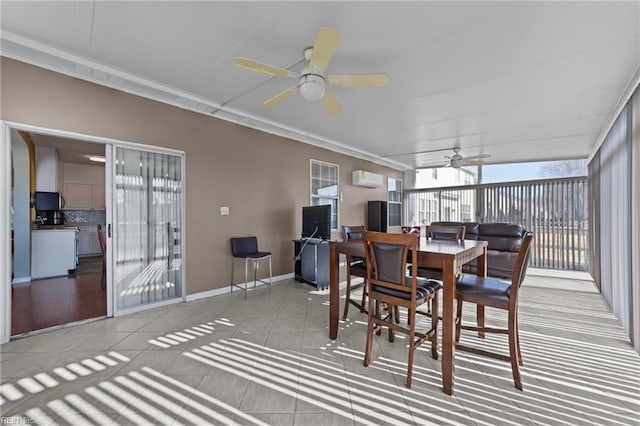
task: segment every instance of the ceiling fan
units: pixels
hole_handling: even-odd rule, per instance
[[[452,156],[444,156],[449,160],[445,167],[451,167],[457,169],[464,166],[479,165],[483,163],[483,159],[491,157],[492,156],[488,154],[484,154],[466,157],[459,154],[461,148],[457,147],[453,147],[454,155]]]
[[[332,94],[327,90],[327,86],[350,87],[384,87],[390,82],[390,76],[384,73],[374,74],[343,74],[325,75],[326,70],[337,48],[339,41],[339,34],[334,29],[322,28],[317,35],[313,47],[305,49],[304,54],[308,64],[302,72],[298,73],[281,68],[261,63],[243,57],[234,57],[232,62],[235,66],[257,72],[269,75],[297,79],[299,83],[264,102],[265,106],[274,106],[282,103],[298,93],[305,99],[311,101],[319,101],[329,114],[338,114],[343,110]]]

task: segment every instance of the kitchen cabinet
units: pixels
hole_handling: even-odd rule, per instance
[[[69,183],[64,183],[62,192],[65,201],[64,210],[105,210],[105,189],[104,185]]]
[[[96,210],[106,210],[105,185],[92,185],[92,208]]]
[[[96,166],[65,162],[63,165],[63,177],[62,194],[65,200],[64,210],[106,210],[105,195],[105,179],[104,175],[105,171],[104,166]]]
[[[41,146],[35,146],[35,179],[36,177],[35,187],[36,191],[53,192],[58,192],[59,184],[59,161],[57,151],[53,148]]]
[[[79,256],[83,257],[101,255],[101,250],[98,238],[97,232],[97,228],[95,224],[91,225],[83,225],[79,226],[79,243],[78,248]]]
[[[104,165],[89,165],[76,163],[64,162],[63,165],[63,182],[68,183],[91,184],[104,186],[105,182],[105,169]]]
[[[75,270],[77,266],[77,244],[78,232],[77,228],[63,228],[59,229],[32,230],[31,278],[34,279],[68,275],[70,270]]]

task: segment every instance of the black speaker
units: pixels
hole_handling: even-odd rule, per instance
[[[367,229],[371,231],[383,232],[387,232],[387,201],[368,201],[367,210],[367,215],[368,219],[367,224]]]

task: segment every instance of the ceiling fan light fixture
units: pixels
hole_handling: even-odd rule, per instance
[[[314,74],[304,74],[300,79],[298,85],[298,90],[301,96],[305,99],[309,101],[317,101],[321,99],[324,95],[326,86],[324,78],[322,76]]]
[[[463,159],[461,158],[452,158],[450,162],[450,166],[455,169],[461,168],[463,165]]]

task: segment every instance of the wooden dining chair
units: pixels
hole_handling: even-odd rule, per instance
[[[454,241],[460,242],[464,241],[466,229],[464,225],[427,225],[425,232],[425,237],[433,240]],[[438,268],[418,266],[418,276],[429,279],[433,279],[441,281],[443,280],[442,269]]]
[[[101,225],[97,223],[97,235],[102,255],[102,268],[101,285],[102,289],[106,289],[106,245]]]
[[[346,276],[347,282],[346,286],[345,305],[343,313],[343,321],[347,319],[349,307],[353,305],[360,310],[361,313],[366,313],[365,301],[367,297],[366,286],[366,263],[365,258],[350,256],[346,256]],[[343,241],[362,240],[362,233],[366,230],[363,224],[358,226],[342,226],[342,237]],[[351,298],[351,290],[356,289],[362,287],[362,296],[359,302]],[[351,275],[364,278],[364,282],[352,285],[351,280]]]
[[[363,236],[365,247],[367,274],[367,284],[369,296],[367,322],[367,335],[364,360],[365,367],[371,363],[373,337],[383,326],[388,328],[390,342],[394,342],[394,331],[407,334],[409,347],[408,353],[406,387],[411,388],[414,351],[425,341],[431,341],[432,358],[438,359],[437,345],[438,305],[438,293],[442,286],[440,282],[417,277],[417,259],[418,237],[414,234],[392,234],[364,231]],[[415,317],[417,307],[430,302],[432,306],[431,327],[423,332],[416,331],[417,322]],[[397,309],[389,309],[382,318],[380,306],[382,303],[406,308],[410,319],[406,327],[395,321]],[[412,264],[410,276],[406,275],[408,255]]]
[[[519,289],[525,277],[533,235],[533,232],[527,232],[524,236],[518,255],[510,283],[502,280],[490,277],[479,277],[475,275],[465,274],[457,281],[456,288],[457,309],[456,328],[456,350],[461,350],[510,362],[515,386],[519,390],[523,390],[519,367],[522,363],[518,327],[518,299]],[[500,328],[488,327],[483,324],[475,326],[462,324],[462,310],[464,302],[474,303],[478,306],[487,306],[508,311],[507,328]],[[507,334],[509,342],[509,356],[504,355],[465,345],[459,344],[461,329],[475,331],[481,333],[494,333]]]

